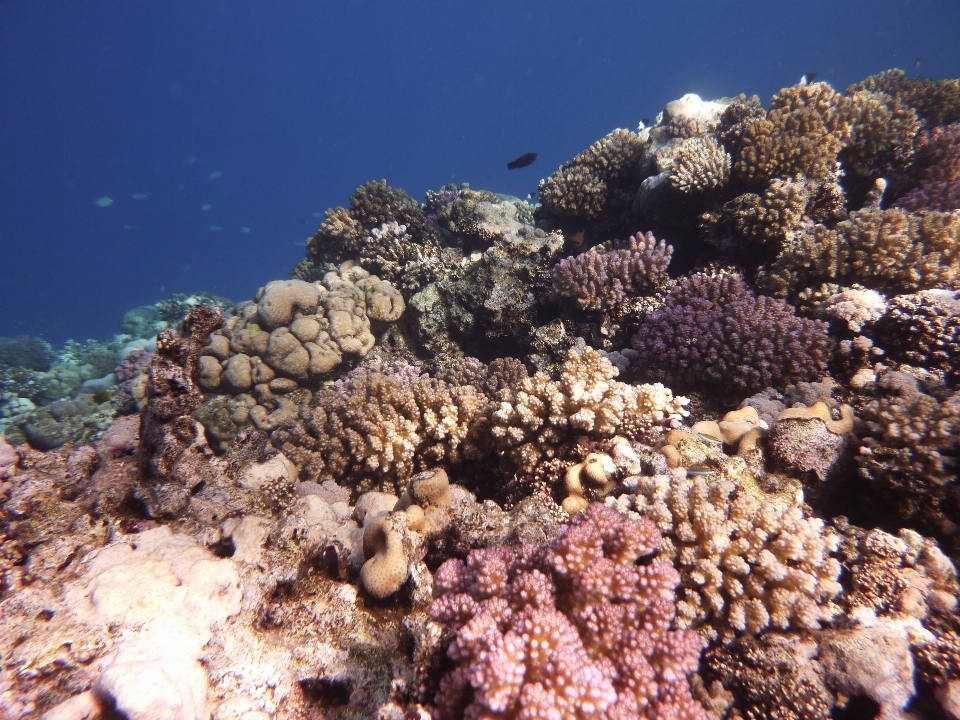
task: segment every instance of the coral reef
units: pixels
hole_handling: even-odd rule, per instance
[[[609,310],[634,295],[648,293],[664,280],[673,250],[663,239],[657,242],[652,233],[644,234],[639,233],[629,238],[627,249],[601,253],[594,251],[563,259],[552,270],[553,291],[562,298],[571,300],[580,308],[586,310]]]
[[[571,350],[561,370],[559,383],[541,372],[525,379],[516,387],[500,395],[498,407],[492,415],[492,432],[497,447],[511,467],[528,471],[534,469],[539,462],[554,457],[560,444],[573,434],[585,434],[595,437],[613,437],[629,416],[634,422],[651,424],[684,416],[686,398],[674,397],[671,391],[660,384],[634,386],[615,381],[618,371],[607,359],[588,347],[581,355]]]
[[[704,711],[691,695],[687,676],[697,668],[700,648],[694,633],[670,629],[676,573],[666,562],[637,565],[635,561],[655,551],[659,538],[655,527],[647,521],[625,520],[615,511],[595,505],[573,519],[564,533],[544,552],[526,546],[518,554],[500,547],[471,552],[466,561],[449,560],[437,570],[431,616],[456,630],[457,634],[447,653],[459,665],[441,679],[431,712],[435,718],[486,717],[579,717],[586,714],[604,717],[667,717],[706,718]]]
[[[787,303],[764,296],[755,296],[739,276],[731,274],[697,274],[683,280],[667,297],[663,306],[646,317],[632,343],[639,355],[637,370],[642,377],[684,387],[733,387],[750,390],[817,378],[825,369],[831,346],[825,324],[797,317]]]

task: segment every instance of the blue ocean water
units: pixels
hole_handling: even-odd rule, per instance
[[[39,334],[58,346],[68,338],[109,338],[125,310],[180,292],[206,291],[243,301],[268,280],[287,277],[326,208],[345,203],[358,184],[380,178],[422,200],[425,190],[453,182],[526,197],[538,180],[615,127],[635,127],[641,118],[653,118],[666,102],[690,91],[712,98],[754,92],[763,100],[811,71],[838,88],[893,66],[931,78],[960,77],[960,3],[911,0],[772,2],[709,1],[653,2],[348,2],[41,3],[0,1],[0,335]],[[505,163],[528,151],[540,153],[533,166],[510,172]]]

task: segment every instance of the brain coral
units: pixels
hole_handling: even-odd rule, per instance
[[[668,295],[664,305],[646,318],[632,342],[639,355],[637,366],[641,375],[673,386],[756,389],[816,379],[824,372],[830,351],[826,323],[797,317],[793,308],[782,301],[753,294],[740,276],[731,274],[697,274],[685,279]]]
[[[572,300],[583,310],[609,310],[633,296],[650,292],[666,278],[666,270],[674,250],[662,240],[657,242],[652,233],[644,235],[639,233],[630,237],[628,249],[600,253],[593,251],[562,259],[552,270],[553,289],[559,297]]]
[[[688,477],[683,470],[676,470],[667,475],[640,477],[633,504],[641,516],[654,520],[663,535],[659,554],[674,561],[682,574],[677,626],[697,628],[706,639],[728,642],[739,634],[757,634],[769,627],[815,629],[839,611],[832,601],[842,588],[837,581],[841,569],[838,561],[830,556],[839,546],[839,537],[825,530],[821,519],[806,517],[798,505],[787,506],[771,499],[761,500],[756,494],[739,490],[733,481]]]
[[[571,350],[562,368],[559,382],[551,380],[546,374],[539,372],[500,394],[499,406],[492,415],[492,430],[497,448],[503,452],[508,463],[518,469],[531,472],[541,460],[552,458],[560,444],[574,433],[585,434],[595,437],[612,437],[627,419],[635,423],[651,423],[685,415],[686,398],[675,398],[670,390],[659,384],[633,386],[613,380],[619,372],[608,359],[595,350],[587,347],[581,355]]]
[[[437,570],[431,616],[458,632],[447,653],[458,665],[442,677],[430,714],[438,720],[466,718],[651,718],[706,719],[703,709],[691,696],[688,675],[697,669],[700,648],[695,633],[670,629],[677,575],[668,562],[639,562],[657,548],[658,532],[648,520],[626,520],[614,510],[595,505],[572,519],[562,535],[548,548],[523,547],[518,554],[502,547],[471,551],[466,561],[448,560]]]
[[[960,278],[960,214],[933,212],[912,213],[894,208],[883,210],[870,208],[851,213],[848,219],[830,229],[821,225],[814,225],[795,234],[774,262],[758,274],[758,282],[778,296],[789,297],[825,282],[847,285],[858,283],[870,289],[897,292],[909,292],[941,286],[954,286]]]
[[[588,220],[594,219],[614,208],[631,205],[640,179],[636,177],[643,151],[643,143],[639,135],[624,129],[616,129],[565,164],[551,176],[540,183],[539,194],[543,212],[550,216],[573,219]]]

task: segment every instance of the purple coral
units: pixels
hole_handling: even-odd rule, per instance
[[[674,249],[662,240],[657,242],[651,232],[644,234],[637,233],[629,238],[629,249],[600,253],[592,251],[563,259],[554,267],[552,275],[553,289],[558,296],[574,301],[582,310],[609,310],[632,296],[653,290],[663,280]]]
[[[731,386],[744,390],[756,390],[818,379],[825,369],[831,351],[826,322],[796,317],[794,308],[781,300],[754,294],[737,274],[697,274],[686,279],[669,294],[663,306],[649,315],[631,342],[640,355],[637,364],[643,376],[669,385],[688,387]]]
[[[925,182],[896,201],[892,206],[916,212],[926,210],[944,212],[949,212],[960,209],[960,180],[955,180],[951,182],[934,180]]]
[[[669,630],[675,611],[675,590],[680,577],[669,562],[636,563],[658,549],[661,536],[651,520],[628,520],[609,507],[593,505],[575,518],[550,548],[522,547],[518,553],[503,547],[471,551],[466,561],[448,560],[437,570],[431,616],[459,631],[447,654],[459,665],[441,679],[431,714],[437,720],[460,718],[610,718],[645,717],[705,719],[706,714],[691,694],[687,677],[698,668],[700,645],[695,632]]]

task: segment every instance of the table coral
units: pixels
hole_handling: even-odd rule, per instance
[[[674,397],[670,390],[659,384],[633,386],[614,380],[619,371],[596,350],[587,347],[581,355],[571,350],[562,368],[559,381],[555,381],[540,371],[502,395],[498,407],[492,416],[492,431],[497,448],[511,467],[531,472],[541,460],[553,458],[562,441],[577,432],[599,438],[613,436],[628,416],[639,422],[653,423],[685,415],[686,398]]]
[[[673,248],[661,239],[658,243],[651,232],[644,234],[639,233],[629,238],[627,249],[600,253],[595,250],[563,259],[552,269],[552,287],[559,297],[571,300],[583,310],[608,310],[625,301],[632,296],[650,292],[665,279]]]
[[[737,489],[733,482],[688,476],[681,470],[665,475],[638,478],[636,495],[631,499],[637,513],[654,521],[663,536],[659,553],[677,564],[681,575],[677,626],[697,628],[705,639],[727,642],[742,634],[756,635],[768,628],[789,628],[816,629],[839,611],[833,600],[842,588],[837,581],[841,569],[838,561],[830,556],[838,547],[839,537],[825,528],[822,520],[806,516],[798,505],[786,506]]]
[[[637,363],[640,376],[686,387],[733,387],[750,390],[817,378],[825,369],[830,349],[825,323],[797,317],[789,304],[766,296],[755,296],[740,276],[732,274],[697,274],[683,280],[667,297],[664,305],[646,318],[631,343],[640,356]]]
[[[691,720],[707,717],[690,693],[688,676],[698,665],[699,643],[693,632],[670,630],[677,574],[667,562],[637,563],[654,551],[660,538],[650,521],[626,521],[616,511],[595,505],[573,519],[562,535],[545,550],[526,546],[516,553],[503,547],[472,551],[466,561],[449,560],[437,570],[431,616],[458,631],[447,655],[459,665],[442,678],[430,713],[438,720],[466,717],[509,718],[563,718],[676,717]]]

